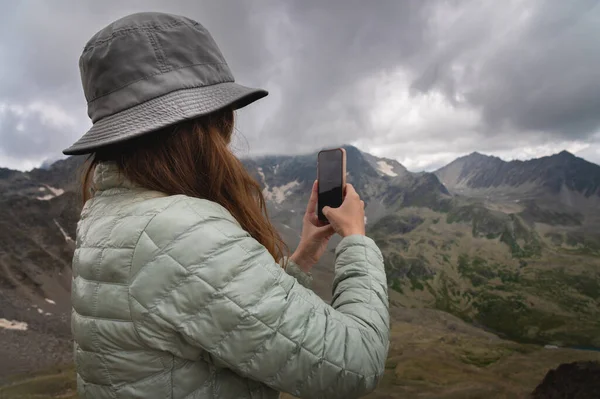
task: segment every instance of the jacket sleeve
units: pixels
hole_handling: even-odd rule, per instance
[[[336,249],[336,257],[332,305],[327,304],[282,269],[265,248],[231,219],[198,216],[192,218],[188,215],[163,216],[148,225],[136,249],[139,254],[134,263],[135,268],[153,268],[158,275],[153,282],[131,285],[131,294],[136,302],[169,326],[191,345],[208,353],[211,357],[240,375],[302,398],[349,398],[358,397],[374,390],[383,373],[388,350],[389,322],[387,287],[381,252],[370,238],[356,235],[344,238]],[[141,251],[140,245],[154,246],[152,251]],[[139,274],[151,275],[151,270],[142,270]]]
[[[311,289],[313,280],[312,275],[309,271],[309,273],[304,272],[295,262],[288,258],[285,270],[289,275],[297,279],[300,284],[306,288]]]

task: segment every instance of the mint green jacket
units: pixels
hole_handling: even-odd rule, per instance
[[[344,238],[337,247],[332,305],[328,305],[306,287],[311,279],[292,263],[284,270],[261,244],[245,232],[225,208],[210,201],[178,195],[170,196],[137,187],[123,178],[113,164],[99,164],[94,176],[97,191],[84,207],[78,227],[73,266],[72,297],[72,327],[76,365],[78,393],[81,398],[277,398],[282,391],[304,398],[351,398],[361,396],[373,390],[382,376],[388,348],[389,322],[387,287],[381,252],[370,238],[356,235]]]

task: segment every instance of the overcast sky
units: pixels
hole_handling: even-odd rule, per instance
[[[240,155],[308,152],[320,147],[349,143],[377,155],[396,159],[412,170],[431,170],[473,150],[510,159],[526,159],[566,150],[600,164],[600,8],[597,1],[559,0],[490,1],[312,0],[113,1],[54,0],[22,1],[0,0],[0,166],[28,169],[61,156],[61,152],[90,128],[78,70],[78,58],[88,38],[114,20],[138,11],[162,11],[188,16],[206,26],[218,43],[239,83],[268,89],[270,96],[238,112],[238,129],[243,139],[235,142]]]

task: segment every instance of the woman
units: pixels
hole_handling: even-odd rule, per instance
[[[93,127],[64,154],[92,154],[85,175],[83,190],[85,203],[78,226],[73,266],[72,318],[79,397],[87,398],[276,398],[282,390],[304,398],[347,398],[360,396],[373,390],[382,375],[388,348],[389,317],[386,280],[380,251],[364,232],[364,205],[350,184],[342,207],[325,211],[331,225],[319,226],[315,217],[316,181],[305,214],[301,242],[290,258],[285,257],[285,246],[268,219],[260,188],[228,148],[233,128],[233,111],[265,96],[267,92],[237,85],[211,36],[200,24],[183,17],[158,13],[140,13],[118,20],[96,34],[87,44],[80,59],[81,76]],[[311,266],[319,259],[334,231],[344,237],[336,250],[334,292],[331,307],[309,290]]]

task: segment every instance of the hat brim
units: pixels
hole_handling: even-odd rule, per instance
[[[156,98],[104,118],[96,122],[89,131],[70,147],[62,151],[66,155],[80,155],[94,152],[100,148],[128,140],[148,133],[184,120],[193,118],[208,114],[227,107],[238,109],[268,95],[267,91],[243,86],[233,82],[227,82],[209,86],[178,90]]]

